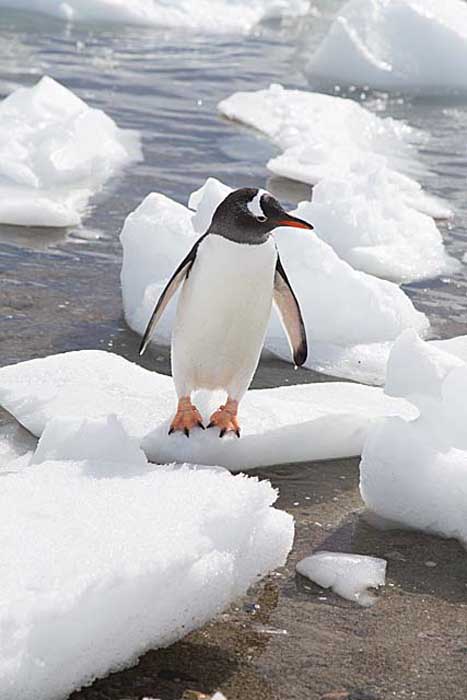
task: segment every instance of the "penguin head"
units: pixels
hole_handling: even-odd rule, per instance
[[[253,188],[241,188],[230,193],[219,205],[214,213],[208,233],[220,235],[235,242],[256,245],[264,243],[275,228],[285,226],[311,230],[314,226],[287,213],[276,199],[265,190]]]

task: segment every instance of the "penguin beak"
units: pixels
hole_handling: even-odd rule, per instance
[[[277,220],[277,226],[284,226],[304,229],[313,230],[313,225],[303,220],[290,215],[286,214],[283,219]]]

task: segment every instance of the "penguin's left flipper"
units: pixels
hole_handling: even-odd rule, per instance
[[[173,274],[160,296],[147,326],[139,350],[139,356],[143,355],[150,341],[153,332],[166,307],[178,288],[187,277],[195,260],[199,244],[205,236],[205,234],[196,242],[188,254],[180,264]]]
[[[294,365],[299,366],[303,365],[306,360],[308,351],[307,346],[306,332],[299,304],[282,265],[279,255],[278,254],[274,282],[274,301],[279,313],[293,352]]]

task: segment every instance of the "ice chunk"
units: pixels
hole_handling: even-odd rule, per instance
[[[7,423],[0,428],[0,474],[9,471],[14,471],[28,465],[31,461],[36,444],[36,440],[20,426],[15,423]]]
[[[191,194],[188,203],[188,208],[195,211],[191,218],[191,224],[196,234],[201,235],[207,231],[210,225],[214,213],[218,205],[232,192],[232,188],[229,187],[215,178],[209,177],[203,186]]]
[[[153,467],[126,461],[136,450],[115,421],[92,420],[55,423],[43,433],[48,448],[36,453],[35,464],[15,474],[2,474],[0,498],[0,568],[2,572],[2,601],[0,607],[0,697],[27,700],[57,700],[96,678],[133,664],[146,650],[170,644],[213,617],[269,571],[284,564],[293,540],[293,517],[272,507],[278,495],[269,483],[220,470],[179,467]],[[115,460],[114,437],[122,450],[122,461]],[[66,429],[67,441],[62,440],[61,429]]]
[[[411,327],[423,335],[429,327],[425,315],[417,312],[404,292],[394,284],[357,271],[338,257],[331,247],[310,232],[288,229],[278,229],[275,236],[284,266],[300,303],[305,321],[310,348],[307,367],[335,375],[372,383],[383,382],[388,345],[405,329]],[[210,178],[202,189],[192,195],[189,203],[201,213],[195,215],[196,233],[193,224],[193,214],[183,206],[159,194],[152,194],[128,217],[122,232],[123,260],[121,278],[125,318],[132,329],[142,334],[162,290],[168,279],[199,236],[201,230],[227,192],[226,186]],[[273,314],[266,339],[266,348],[286,360],[291,360],[290,349],[277,316]],[[153,338],[160,343],[169,344],[175,306],[175,298],[167,308]]]
[[[44,77],[32,88],[19,88],[0,103],[0,222],[8,224],[63,227],[78,224],[90,198],[101,187],[103,183],[123,166],[142,157],[137,132],[119,129],[110,117],[100,110],[91,108],[69,90],[49,77]]]
[[[294,17],[306,14],[310,5],[309,0],[172,0],[92,0],[26,0],[0,0],[0,7],[9,7],[44,13],[66,21],[81,22],[105,22],[130,24],[154,27],[181,28],[220,33],[229,32],[247,32],[260,22],[273,18]]]
[[[444,380],[453,369],[466,364],[460,358],[448,352],[439,351],[444,346],[438,342],[438,347],[432,343],[426,343],[410,331],[406,331],[398,339],[393,347],[388,360],[385,392],[392,396],[403,396],[419,407],[427,397],[437,400],[441,399],[441,393]]]
[[[316,185],[313,191],[313,200],[300,206],[299,215],[313,222],[316,234],[332,246],[340,257],[357,269],[399,282],[406,282],[451,273],[461,265],[446,254],[440,233],[429,215],[442,219],[451,213],[442,203],[428,196],[416,181],[396,170],[417,171],[417,166],[410,141],[420,141],[422,135],[406,125],[373,114],[352,100],[316,93],[284,89],[279,85],[272,85],[268,90],[236,93],[219,104],[220,111],[230,118],[239,120],[262,131],[283,149],[283,153],[269,161],[268,168],[276,174]]]
[[[321,151],[327,160],[321,162],[317,159],[317,174],[309,183],[313,184],[324,176],[318,169],[330,167],[332,157],[338,159],[346,155],[346,151],[377,153],[410,162],[414,156],[410,141],[411,137],[416,138],[419,133],[403,122],[377,116],[353,100],[314,92],[284,89],[280,84],[271,84],[269,88],[250,92],[237,92],[219,103],[218,108],[224,116],[244,123],[265,134],[284,150],[289,148],[308,144],[315,147],[317,156]]]
[[[94,419],[57,416],[48,421],[43,431],[33,458],[32,463],[40,463],[46,461],[72,460],[77,461],[89,460],[98,463],[119,465],[124,464],[139,468],[147,465],[147,460],[144,453],[139,447],[137,438],[130,437],[116,415],[113,414]]]
[[[467,88],[467,5],[459,0],[349,0],[338,13],[328,33],[307,64],[307,71],[314,78],[325,79],[333,83],[367,86],[384,90],[415,90],[427,93],[436,93]]]
[[[273,84],[267,89],[250,92],[238,92],[219,103],[218,108],[228,118],[242,122],[262,132],[281,148],[283,153],[269,161],[267,165],[270,171],[276,174],[313,185],[326,178],[338,178],[349,169],[370,169],[377,156],[381,167],[386,167],[388,177],[406,204],[436,218],[446,218],[452,214],[446,205],[423,192],[419,184],[406,174],[421,172],[422,168],[418,162],[414,145],[425,140],[425,135],[402,122],[375,115],[353,100],[312,92],[284,89],[281,85]]]
[[[330,588],[343,598],[356,602],[362,606],[368,607],[373,605],[377,599],[368,589],[377,588],[385,584],[385,578],[387,562],[382,559],[364,555],[336,552],[321,551],[300,561],[296,567],[297,572],[324,588]]]
[[[36,459],[52,458],[95,459],[103,460],[102,450],[109,454],[111,447],[114,463],[120,453],[138,465],[142,458],[135,444],[132,448],[121,446],[121,426],[108,414],[115,414],[125,430],[141,444],[148,457],[155,462],[184,462],[224,466],[235,470],[273,464],[348,456],[360,454],[369,425],[382,416],[393,415],[414,416],[417,412],[406,401],[384,396],[381,389],[349,383],[322,383],[249,391],[240,406],[242,438],[219,440],[217,430],[202,431],[194,430],[188,441],[184,435],[168,435],[168,424],[175,408],[176,400],[172,379],[144,369],[116,355],[102,351],[78,351],[32,360],[0,369],[0,403],[26,428],[41,438]],[[213,396],[210,401],[200,395],[196,401],[205,417],[220,404],[221,397]],[[92,440],[92,431],[105,429],[112,444]]]
[[[298,216],[313,223],[316,235],[329,244],[341,258],[357,269],[400,283],[435,277],[445,274],[451,274],[461,268],[461,263],[448,255],[445,250],[442,237],[432,218],[408,206],[397,178],[377,159],[356,162],[337,176],[323,179],[314,187],[312,202],[301,202],[297,210]]]
[[[464,362],[467,362],[467,334],[462,336],[457,336],[447,339],[429,341],[429,345],[436,347],[441,350],[460,359]]]
[[[427,344],[409,332],[405,332],[395,344],[388,364],[387,391],[392,394],[406,397],[418,408],[419,417],[408,421],[401,418],[386,419],[371,429],[364,450],[361,465],[361,492],[368,509],[379,517],[397,524],[467,541],[467,435],[465,428],[467,417],[467,364],[459,356],[461,342],[447,341],[443,344]],[[449,354],[450,347],[457,354]]]
[[[39,438],[50,419],[65,417],[97,419],[114,413],[130,436],[140,440],[154,425],[166,419],[176,402],[171,378],[142,368],[113,353],[95,350],[86,350],[65,353],[32,360],[0,369],[0,402],[28,430]]]

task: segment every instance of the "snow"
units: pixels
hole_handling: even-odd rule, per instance
[[[266,20],[302,16],[307,13],[310,6],[309,0],[169,0],[92,0],[17,0],[0,0],[0,6],[27,10],[47,14],[69,22],[101,22],[120,23],[152,27],[178,28],[218,33],[235,32],[248,32],[261,22]]]
[[[361,493],[369,512],[390,523],[458,539],[467,544],[467,434],[465,430],[467,415],[467,361],[465,337],[439,343],[425,343],[410,331],[406,331],[395,343],[388,362],[386,392],[393,396],[404,397],[415,406],[420,414],[415,419],[393,418],[383,420],[371,429],[363,453],[361,465]]]
[[[460,0],[350,0],[339,11],[323,41],[307,62],[306,69],[312,79],[323,79],[333,83],[367,86],[383,90],[416,91],[427,93],[444,93],[450,90],[464,90],[467,86],[467,6]]]
[[[224,116],[252,127],[269,137],[284,152],[267,163],[268,169],[275,174],[313,185],[326,178],[338,178],[343,172],[374,168],[376,164],[386,169],[388,179],[400,190],[399,195],[408,205],[436,218],[445,218],[451,215],[450,210],[442,203],[423,192],[419,184],[407,175],[420,173],[423,169],[417,158],[415,145],[426,140],[426,136],[403,122],[378,116],[353,100],[314,92],[284,89],[280,84],[272,84],[269,88],[250,92],[237,92],[219,103],[218,108]]]
[[[129,438],[115,417],[104,419],[56,419],[47,426],[32,465],[3,475],[0,495],[2,598],[0,609],[0,698],[30,700],[58,700],[94,679],[133,664],[146,650],[168,645],[203,624],[245,592],[250,585],[275,568],[284,564],[293,542],[293,517],[272,507],[278,495],[270,483],[216,469],[148,465]],[[113,440],[122,448],[119,458]]]
[[[194,430],[188,439],[182,434],[168,436],[168,426],[176,405],[176,397],[171,378],[144,369],[112,353],[94,350],[83,350],[33,360],[2,368],[0,372],[0,404],[34,435],[41,437],[35,459],[63,459],[65,455],[74,460],[103,461],[101,450],[118,460],[120,454],[136,466],[141,462],[140,445],[151,461],[220,465],[235,470],[275,464],[342,457],[360,454],[370,425],[380,417],[391,415],[413,416],[417,412],[405,401],[384,396],[382,389],[349,383],[329,382],[249,391],[240,405],[241,439],[230,437],[220,440],[216,430]],[[194,398],[205,417],[220,404],[221,396],[203,394]],[[84,434],[92,437],[94,430],[103,430],[100,420],[112,434],[112,444],[99,446],[94,438],[87,446]],[[111,415],[115,415],[134,442],[131,448],[122,444],[122,436]],[[81,430],[75,428],[76,421],[84,422]],[[60,430],[56,429],[55,420],[60,422]],[[49,434],[55,436],[51,445]]]
[[[300,303],[305,322],[310,350],[306,367],[333,375],[371,383],[382,382],[388,346],[405,328],[414,328],[423,335],[429,328],[427,318],[415,309],[406,294],[396,285],[355,270],[337,255],[330,246],[312,232],[289,229],[277,229],[275,236],[284,266]],[[161,194],[152,193],[127,217],[121,236],[123,255],[121,278],[125,318],[132,329],[142,334],[162,290],[173,272],[209,222],[215,208],[231,189],[210,177],[203,187],[190,197],[189,206],[198,209],[195,215],[182,205]],[[286,360],[291,361],[289,346],[278,317],[275,313],[271,319],[265,348]],[[169,345],[175,307],[175,298],[167,308],[155,331],[154,342]]]
[[[69,90],[46,75],[33,87],[17,89],[0,103],[0,222],[15,225],[64,227],[78,224],[89,200],[103,185],[105,181],[125,165],[142,158],[137,132],[120,129],[103,111],[91,108]]]
[[[362,555],[337,552],[321,551],[300,561],[296,567],[297,572],[324,588],[330,588],[338,595],[348,600],[356,602],[360,605],[366,607],[373,606],[377,599],[373,594],[369,592],[367,588],[377,588],[385,584],[386,566],[387,562],[383,559]]]

